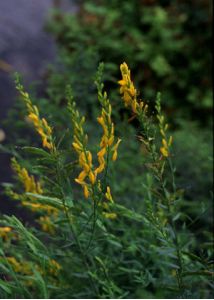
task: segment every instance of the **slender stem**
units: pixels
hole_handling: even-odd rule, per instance
[[[94,188],[93,186],[92,192],[93,208],[93,219],[92,230],[89,242],[87,246],[85,251],[87,251],[90,247],[91,243],[93,239],[96,225],[97,218],[96,215],[96,198],[94,196]]]
[[[87,261],[87,257],[85,253],[83,252],[82,247],[77,235],[76,234],[75,230],[72,223],[71,223],[68,211],[66,207],[64,197],[63,198],[63,202],[64,212],[69,225],[71,231],[75,241],[79,249],[80,254],[82,258],[83,263],[85,266],[88,273],[89,273],[90,269],[90,268]],[[97,296],[99,295],[98,290],[95,284],[93,279],[89,276],[89,280],[92,288]]]
[[[68,210],[66,206],[65,200],[65,196],[63,188],[61,184],[60,183],[61,179],[60,174],[61,173],[59,164],[57,159],[56,169],[57,179],[57,181],[61,188],[62,200],[63,207],[65,216],[73,237],[75,241],[77,246],[78,246],[79,252],[82,258],[83,263],[89,275],[90,269],[90,268],[87,261],[87,256],[82,249],[82,247],[74,228],[72,222],[71,222]],[[90,275],[89,278],[90,284],[95,293],[96,296],[99,296],[99,293],[97,288],[93,280]]]
[[[173,220],[172,216],[170,203],[168,201],[168,209],[170,220],[171,225],[173,229],[173,231],[175,238],[173,239],[176,249],[178,261],[179,266],[179,270],[177,271],[177,275],[178,277],[180,290],[184,289],[183,288],[183,282],[182,278],[183,268],[183,264],[181,255],[179,242],[174,220]],[[168,158],[168,161],[172,177],[172,185],[173,193],[177,192],[176,191],[176,188],[174,172],[172,164],[171,158]]]
[[[173,231],[174,238],[173,239],[173,243],[175,247],[176,251],[177,259],[179,267],[179,271],[176,271],[178,286],[180,291],[182,291],[184,286],[182,277],[183,269],[183,264],[181,255],[179,242],[174,220],[173,221],[171,209],[171,205],[168,198],[167,204],[168,214],[168,219],[170,224]],[[168,161],[172,177],[172,188],[174,194],[176,190],[175,178],[173,169],[172,162],[170,158],[168,158]],[[144,134],[145,134],[147,141],[149,136],[148,127],[146,123],[144,125],[143,119],[143,115],[139,115],[139,121],[144,130]],[[154,152],[150,144],[150,142],[148,142],[148,150],[151,155],[153,163],[156,163],[156,160]],[[164,185],[162,175],[157,177],[160,179],[161,188],[165,195],[165,190],[166,190]]]

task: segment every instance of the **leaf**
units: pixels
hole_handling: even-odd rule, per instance
[[[173,221],[175,221],[179,219],[181,215],[181,213],[177,213],[173,218]]]
[[[108,242],[112,245],[120,249],[122,249],[122,246],[120,242],[119,244],[119,242],[115,240],[109,239]]]
[[[125,273],[132,274],[139,274],[139,270],[128,268],[122,267],[120,267],[117,269]]]
[[[46,248],[43,243],[26,228],[15,216],[4,216],[5,220],[8,222],[7,225],[12,227],[20,233],[20,234],[25,240],[27,244],[32,251],[32,252],[38,256],[38,252],[39,250],[41,255],[42,251],[46,251]]]
[[[0,278],[0,288],[6,292],[7,294],[11,294],[12,292],[8,284],[7,284],[2,280]]]
[[[121,205],[115,204],[113,204],[112,207],[117,209],[118,211],[117,210],[118,215],[121,215],[130,219],[138,221],[142,221],[147,222],[145,218],[141,215],[133,211],[128,209],[125,207]]]
[[[192,253],[187,252],[183,251],[181,252],[186,255],[194,261],[197,261],[203,264],[204,264],[204,260],[202,259],[198,256]]]
[[[214,272],[206,270],[201,270],[201,271],[185,272],[183,272],[183,276],[198,276],[196,275],[200,276],[202,275],[205,276],[212,276],[212,277],[214,276]]]
[[[34,147],[30,147],[26,146],[24,147],[22,147],[22,149],[29,153],[35,154],[41,156],[45,157],[51,159],[49,158],[53,159],[51,155],[46,151],[42,149]]]
[[[39,272],[34,270],[34,276],[33,276],[37,283],[39,288],[40,288],[42,294],[42,298],[44,299],[48,299],[49,298],[48,294],[48,290],[47,289],[46,284],[43,278]]]
[[[38,194],[30,193],[26,193],[26,195],[36,198],[38,202],[42,203],[43,204],[49,205],[58,209],[63,209],[63,204],[61,200],[57,198],[53,197],[45,196]]]

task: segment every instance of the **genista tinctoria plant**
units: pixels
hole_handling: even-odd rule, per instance
[[[138,199],[138,211],[134,210],[131,197],[137,189],[133,184],[129,202],[124,202],[119,188],[124,174],[119,174],[119,180],[114,175],[115,169],[120,165],[125,137],[117,138],[117,121],[112,118],[112,105],[102,83],[103,63],[99,66],[95,81],[100,109],[97,120],[98,143],[92,147],[87,132],[87,121],[78,109],[72,93],[72,88],[68,86],[65,94],[69,114],[68,125],[59,142],[55,136],[55,129],[32,102],[30,96],[24,89],[18,77],[16,81],[17,89],[26,106],[27,124],[34,127],[41,139],[41,148],[25,147],[11,159],[11,165],[16,177],[17,184],[4,184],[7,195],[31,213],[33,223],[23,225],[15,216],[3,216],[0,220],[0,294],[2,298],[105,298],[198,297],[208,296],[212,274],[209,254],[201,256],[193,252],[195,240],[185,225],[185,218],[180,209],[185,194],[176,187],[176,171],[173,165],[172,136],[168,133],[169,127],[161,110],[161,99],[158,93],[155,110],[153,113],[148,102],[139,98],[139,93],[135,87],[127,64],[123,63],[120,67],[122,79],[118,81],[122,98],[121,104],[130,115],[129,122],[135,121],[138,130],[137,139],[140,143],[139,156],[144,155],[142,182],[142,199]],[[27,164],[26,154],[34,158],[33,165]],[[63,147],[62,139],[69,139],[69,149]]]

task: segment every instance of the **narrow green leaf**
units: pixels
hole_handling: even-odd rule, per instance
[[[26,195],[36,198],[38,202],[42,203],[43,204],[49,205],[58,209],[63,209],[63,204],[61,200],[57,198],[53,197],[45,196],[38,194],[30,193],[26,193]]]

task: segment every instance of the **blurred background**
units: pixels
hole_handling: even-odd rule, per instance
[[[23,77],[26,86],[30,86],[32,82],[41,81],[48,64],[54,62],[56,55],[56,44],[53,36],[46,32],[44,28],[51,8],[55,5],[57,5],[57,1],[47,0],[46,1],[40,0],[36,1],[20,0],[18,4],[15,0],[0,1],[0,143],[4,141],[7,142],[7,138],[11,133],[3,123],[14,104],[17,96],[13,76],[13,72],[19,72]],[[11,181],[10,155],[6,153],[0,152],[0,182],[4,182]],[[9,213],[14,211],[14,204],[7,201],[1,201],[1,211]],[[74,4],[68,0],[62,0],[60,4],[61,9],[71,11],[75,10]],[[16,131],[16,127],[13,127],[12,131]]]
[[[10,158],[16,148],[26,145],[36,145],[39,141],[32,131],[26,128],[24,108],[17,97],[12,74],[17,71],[22,75],[25,86],[31,92],[32,98],[58,130],[59,134],[66,126],[66,108],[64,96],[65,86],[68,82],[72,85],[74,94],[80,108],[91,120],[97,112],[96,99],[96,91],[92,83],[99,61],[105,61],[105,80],[115,112],[115,117],[121,117],[123,113],[120,109],[117,84],[120,63],[126,61],[132,70],[133,78],[143,98],[153,107],[157,91],[162,91],[163,109],[171,125],[174,141],[175,160],[180,188],[186,190],[186,199],[199,204],[203,217],[203,222],[210,222],[212,215],[211,193],[212,189],[212,111],[213,107],[211,78],[212,58],[211,52],[212,34],[212,1],[208,0],[183,1],[179,0],[131,0],[54,0],[38,1],[20,0],[18,6],[15,0],[0,1],[0,142],[1,146],[0,163],[0,182],[11,182]],[[7,199],[2,190],[0,209],[2,213],[13,213],[16,209],[16,205]],[[94,128],[93,122],[91,128],[92,133]]]

